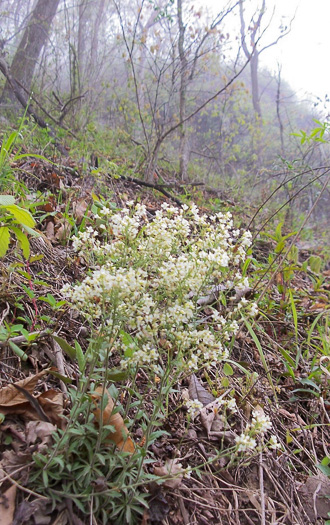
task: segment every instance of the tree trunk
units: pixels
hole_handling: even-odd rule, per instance
[[[252,101],[255,114],[258,124],[262,125],[262,115],[260,101],[259,93],[258,74],[258,64],[259,54],[256,48],[254,52],[251,56],[250,64],[251,78]]]
[[[281,68],[282,67],[278,66],[277,90],[276,97],[276,108],[277,116],[279,124],[280,137],[281,145],[281,154],[284,159],[285,156],[284,135],[284,128],[281,116],[280,106],[281,102]]]
[[[30,92],[34,72],[41,51],[46,42],[51,24],[54,17],[60,0],[38,0],[36,5],[32,13],[29,21],[13,59],[11,67],[11,74],[14,79],[25,87]],[[17,105],[16,98],[8,81],[7,80],[1,98],[4,103],[7,99]]]
[[[88,2],[84,0],[78,5],[78,31],[77,54],[77,79],[75,93],[74,91],[73,95],[81,94],[85,79],[86,75],[86,68],[87,64],[86,57],[86,45],[89,37],[88,30],[88,25],[89,27],[91,13],[89,11],[88,6]]]
[[[95,74],[97,67],[98,48],[99,42],[99,32],[103,15],[105,4],[105,0],[100,0],[98,6],[97,15],[94,20],[92,37],[91,48],[91,71]]]
[[[258,126],[262,126],[262,115],[259,95],[258,76],[258,67],[259,55],[260,53],[257,48],[257,33],[260,29],[261,23],[265,10],[265,0],[263,1],[256,21],[250,22],[250,26],[247,33],[245,24],[243,6],[243,0],[239,0],[239,4],[241,41],[243,50],[246,58],[250,60],[251,81],[252,99],[253,106]],[[249,49],[246,41],[248,36],[250,40],[250,49]]]
[[[186,122],[184,122],[186,115],[186,104],[187,80],[187,60],[184,48],[185,27],[183,23],[182,10],[182,0],[177,0],[177,11],[179,30],[178,48],[180,63],[180,82],[179,105],[180,120],[181,124],[179,130],[180,141],[179,152],[180,173],[182,181],[186,180],[187,176],[188,162],[189,157],[187,135]]]

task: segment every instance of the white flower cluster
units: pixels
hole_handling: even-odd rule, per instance
[[[234,231],[231,213],[217,213],[210,216],[200,213],[197,207],[185,205],[180,209],[164,204],[151,220],[147,218],[146,206],[130,202],[127,207],[118,212],[114,212],[105,206],[99,209],[96,222],[101,222],[98,231],[89,226],[73,240],[73,247],[87,261],[96,261],[97,266],[83,282],[71,288],[67,286],[62,290],[76,308],[90,319],[100,319],[113,331],[115,326],[118,333],[123,331],[134,336],[135,343],[128,353],[126,338],[117,337],[112,346],[123,356],[122,366],[150,366],[160,361],[160,355],[170,350],[171,358],[176,357],[187,370],[196,370],[202,366],[211,367],[228,358],[228,351],[223,345],[238,331],[240,315],[256,315],[256,306],[243,298],[237,311],[228,314],[221,315],[216,307],[210,309],[212,313],[206,324],[203,320],[203,309],[196,301],[215,285],[228,283],[237,290],[248,286],[248,279],[240,274],[239,267],[246,257],[246,250],[251,243],[251,233]],[[166,345],[160,343],[165,337]]]
[[[236,436],[235,440],[237,447],[237,451],[240,452],[244,452],[246,451],[255,449],[257,444],[256,439],[252,438],[248,434],[242,433],[241,435],[237,436]]]
[[[263,410],[257,407],[252,413],[252,419],[251,423],[248,423],[243,433],[235,438],[237,448],[237,452],[243,452],[255,449],[257,446],[257,437],[262,436],[266,433],[272,428],[272,424],[268,415],[265,415]],[[272,449],[277,449],[281,447],[277,440],[277,436],[272,435],[268,441],[267,446]]]
[[[225,412],[225,410],[229,410],[231,414],[237,413],[237,407],[235,398],[226,399],[223,394],[222,396],[216,399],[212,403],[213,411],[218,413],[221,411]],[[199,400],[195,399],[191,400],[190,399],[185,402],[185,404],[188,409],[188,413],[193,419],[197,417],[203,407],[203,404]],[[225,420],[225,415],[222,416]]]
[[[203,405],[199,400],[195,399],[193,400],[187,400],[186,402],[186,406],[188,409],[188,413],[191,417],[193,421],[198,415],[199,415],[200,411],[203,407]]]

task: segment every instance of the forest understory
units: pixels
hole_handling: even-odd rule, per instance
[[[293,250],[282,260],[276,258],[291,239],[280,240],[257,238],[239,262],[221,263],[217,275],[197,269],[197,277],[204,276],[197,287],[190,270],[182,270],[175,286],[157,281],[157,307],[164,312],[172,308],[173,295],[182,297],[181,306],[192,299],[194,312],[172,322],[162,318],[155,327],[149,313],[156,308],[154,299],[150,310],[131,287],[127,297],[119,298],[103,284],[81,291],[90,297],[68,299],[65,289],[74,287],[110,263],[105,252],[120,243],[120,252],[108,252],[112,262],[127,254],[119,275],[139,267],[144,248],[134,249],[136,239],[151,239],[146,229],[157,222],[157,215],[161,210],[168,219],[187,214],[195,198],[194,217],[206,217],[187,229],[180,249],[172,246],[164,264],[173,261],[172,273],[179,271],[183,252],[189,257],[207,225],[222,221],[230,210],[236,226],[246,222],[238,205],[222,203],[225,213],[214,218],[214,198],[198,188],[191,190],[189,197],[175,190],[175,203],[157,191],[130,182],[84,170],[71,159],[54,163],[32,155],[10,164],[16,185],[23,185],[32,197],[35,237],[29,230],[29,249],[22,242],[13,225],[7,251],[1,262],[1,388],[0,392],[1,434],[1,524],[117,523],[160,524],[323,524],[329,511],[329,296],[330,286],[326,258],[306,250]],[[2,209],[23,226],[28,221],[1,198]],[[150,316],[137,327],[124,313],[136,301],[135,316]],[[150,282],[156,277],[158,263],[142,261]],[[226,248],[235,257],[245,227]],[[232,265],[246,277],[243,286],[234,283]],[[127,220],[121,228],[117,217],[133,217],[137,208],[140,224]],[[149,257],[157,259],[163,249],[158,238]],[[183,334],[195,333],[195,343],[183,346]],[[223,341],[220,354],[208,355],[219,340]],[[163,243],[165,232],[175,232],[170,222],[160,236]],[[210,257],[210,244],[207,261],[217,268],[218,262]],[[226,338],[214,320],[220,319]],[[126,305],[119,318],[120,300]],[[91,239],[98,242],[102,250],[97,250]],[[202,351],[193,358],[196,345]]]

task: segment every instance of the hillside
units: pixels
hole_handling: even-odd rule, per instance
[[[198,168],[186,182],[179,182],[175,172],[162,166],[148,183],[138,171],[130,167],[130,149],[124,155],[103,152],[101,142],[94,143],[93,155],[79,156],[72,145],[66,158],[31,134],[28,123],[21,139],[17,131],[2,139],[0,253],[1,257],[0,352],[0,444],[1,524],[103,524],[176,525],[321,524],[329,522],[329,370],[329,255],[320,236],[311,242],[303,235],[312,209],[293,232],[273,199],[261,206],[238,201],[229,189],[220,191],[198,179]]]

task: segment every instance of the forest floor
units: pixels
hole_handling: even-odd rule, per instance
[[[72,247],[72,234],[88,225],[94,196],[103,196],[119,211],[129,200],[145,205],[151,221],[164,202],[174,205],[169,198],[156,191],[117,178],[94,175],[77,167],[73,160],[55,166],[42,159],[32,158],[16,161],[11,167],[17,181],[40,199],[33,211],[40,237],[30,238],[31,254],[28,261],[23,258],[13,240],[6,255],[1,259],[0,334],[0,482],[2,494],[0,501],[0,525],[134,523],[142,525],[182,525],[323,524],[328,519],[330,486],[329,476],[330,418],[329,380],[330,372],[329,307],[330,275],[321,256],[306,252],[300,254],[296,262],[269,269],[269,255],[276,253],[276,240],[256,241],[251,254],[257,266],[248,271],[252,283],[248,293],[259,302],[259,314],[246,325],[242,325],[230,343],[231,353],[227,368],[202,369],[177,376],[165,397],[167,410],[154,427],[160,432],[149,444],[140,419],[134,417],[134,401],[142,399],[146,419],[150,420],[155,407],[144,368],[136,374],[133,392],[131,379],[118,374],[118,380],[110,374],[106,386],[115,385],[134,450],[120,455],[112,444],[108,457],[120,459],[113,472],[126,462],[134,462],[135,448],[143,450],[142,482],[139,486],[142,504],[137,499],[128,512],[120,497],[126,492],[122,487],[109,489],[110,480],[100,466],[100,474],[90,481],[89,514],[79,502],[81,495],[68,492],[66,498],[61,490],[67,458],[59,457],[57,469],[38,462],[38,454],[49,455],[60,447],[53,436],[57,427],[64,431],[72,420],[72,391],[78,391],[81,374],[77,347],[84,353],[100,328],[96,322],[92,325],[66,301],[61,290],[83,280],[92,268]],[[276,436],[276,447],[263,446],[265,437],[261,437],[256,448],[248,453],[233,452],[237,435],[241,433],[256,409],[271,427],[271,434]],[[106,518],[95,502],[102,492],[122,505],[125,512]],[[237,409],[226,428],[215,400],[223,398],[228,391],[236,403]],[[212,197],[200,189],[191,189],[190,200],[196,198],[205,213],[212,209]],[[198,400],[203,409],[189,419],[184,399]],[[120,360],[114,351],[110,359],[110,369],[118,369]],[[241,224],[242,220],[233,202],[226,207]],[[208,305],[201,307],[204,326],[210,313]],[[83,459],[86,480],[91,466]],[[80,428],[75,431],[82,441],[85,432]],[[189,200],[176,192],[177,199]],[[166,340],[158,343],[166,349]],[[86,418],[89,432],[91,419]],[[137,479],[133,466],[132,479]]]

